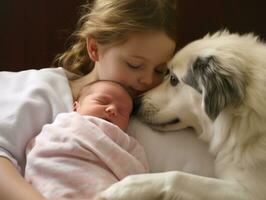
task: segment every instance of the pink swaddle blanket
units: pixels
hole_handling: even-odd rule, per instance
[[[27,154],[27,162],[25,170],[25,178],[47,198],[52,200],[67,199],[93,199],[94,195],[127,176],[133,174],[144,173],[148,172],[148,166],[146,157],[143,149],[136,140],[122,131],[119,127],[99,118],[88,116],[81,116],[77,112],[59,114],[53,123],[44,126],[40,134],[28,145]]]

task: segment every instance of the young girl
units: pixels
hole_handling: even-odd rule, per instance
[[[172,0],[95,0],[93,4],[86,5],[86,11],[80,20],[72,46],[58,58],[58,62],[63,68],[50,68],[39,70],[28,70],[15,73],[7,72],[0,72],[0,92],[2,96],[0,102],[0,191],[1,199],[10,200],[44,200],[45,198],[30,186],[23,178],[25,163],[25,147],[29,140],[38,134],[44,124],[52,122],[58,113],[71,111],[72,105],[81,87],[90,82],[100,79],[113,80],[129,87],[136,96],[156,86],[161,83],[167,70],[166,63],[173,55],[175,48],[175,26],[174,17],[175,9]],[[71,80],[64,69],[80,75],[79,79]]]

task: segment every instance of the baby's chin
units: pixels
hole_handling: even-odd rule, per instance
[[[111,119],[106,118],[102,118],[102,119],[115,125],[117,125],[110,120]]]
[[[106,118],[102,118],[102,119],[115,125],[119,127],[119,126],[110,119]]]

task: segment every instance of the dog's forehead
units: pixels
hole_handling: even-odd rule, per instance
[[[169,63],[169,67],[174,73],[182,76],[183,75],[187,72],[188,68],[192,67],[193,63],[200,57],[201,58],[208,57],[216,55],[217,51],[217,45],[213,44],[216,43],[213,41],[209,42],[205,39],[202,39],[195,41],[187,45],[182,49],[177,52],[173,58]]]
[[[197,57],[198,56],[197,54],[189,53],[186,52],[184,48],[183,50],[181,50],[174,56],[169,65],[170,70],[177,75],[180,76],[184,75],[189,67],[191,66]]]

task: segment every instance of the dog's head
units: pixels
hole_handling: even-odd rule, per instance
[[[139,115],[141,119],[150,124],[155,128],[164,131],[169,131],[191,126],[199,130],[205,123],[209,123],[217,119],[220,113],[229,108],[235,108],[242,104],[245,97],[246,90],[246,86],[249,80],[249,66],[251,66],[253,61],[250,57],[248,49],[256,43],[257,38],[250,34],[241,36],[223,31],[212,35],[208,35],[201,39],[191,43],[178,52],[170,62],[169,65],[170,72],[162,84],[145,94],[142,99],[142,105],[140,106]]]

